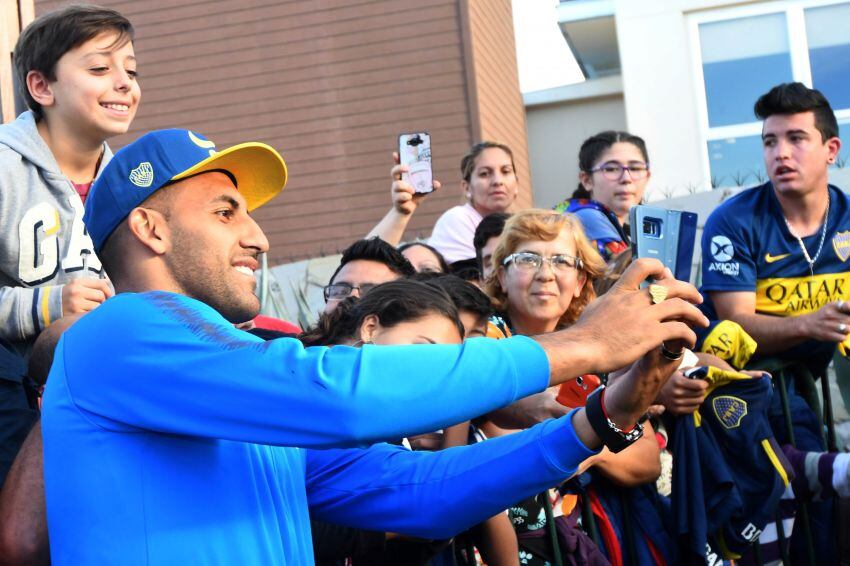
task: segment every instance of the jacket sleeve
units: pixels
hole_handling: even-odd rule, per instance
[[[585,447],[576,435],[572,425],[573,412],[556,420],[550,420],[518,433],[492,439],[473,445],[453,448],[437,452],[414,452],[388,444],[375,445],[367,449],[309,450],[307,454],[307,493],[311,516],[320,520],[372,530],[382,530],[428,538],[448,538],[490,517],[527,497],[549,488],[573,475],[580,463],[595,453]]]
[[[33,340],[38,334],[52,322],[62,317],[62,292],[64,285],[56,285],[33,288],[5,286],[0,288],[0,319],[3,323],[0,327],[0,338],[13,342]]]
[[[299,341],[287,337],[267,342],[238,330],[203,303],[163,293],[114,297],[81,319],[63,336],[48,384],[45,401],[49,406],[51,387],[67,387],[66,398],[92,422],[107,429],[130,432],[135,429],[265,444],[305,447],[333,447],[367,445],[380,440],[431,431],[475,417],[547,387],[550,368],[544,351],[535,341],[523,337],[499,341],[473,339],[462,345],[437,345],[304,348]]]

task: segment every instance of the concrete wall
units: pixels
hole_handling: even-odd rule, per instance
[[[577,186],[579,173],[578,162],[578,152],[583,141],[590,136],[607,129],[626,129],[625,109],[622,95],[614,94],[605,97],[527,107],[528,140],[535,206],[548,208],[568,197]]]

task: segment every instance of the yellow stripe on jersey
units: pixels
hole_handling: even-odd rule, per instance
[[[783,480],[783,484],[787,487],[789,484],[789,479],[785,470],[768,439],[763,439],[761,444],[771,463]]]
[[[816,311],[828,303],[837,301],[850,299],[850,273],[844,272],[794,278],[773,278],[757,280],[756,289],[756,313],[784,316],[795,316]]]

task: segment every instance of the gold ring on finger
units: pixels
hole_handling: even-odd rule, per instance
[[[648,288],[651,296],[651,300],[653,304],[658,304],[662,302],[667,299],[668,293],[668,289],[664,286],[656,284],[651,284]]]

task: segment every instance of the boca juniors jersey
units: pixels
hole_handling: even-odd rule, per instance
[[[833,186],[829,187],[830,203],[828,220],[822,249],[815,263],[813,276],[797,239],[790,233],[771,183],[765,184],[742,192],[720,205],[707,220],[702,238],[702,289],[705,300],[704,309],[708,318],[718,318],[707,291],[750,291],[756,293],[756,313],[777,316],[798,316],[816,311],[828,303],[850,298],[850,201],[845,193]],[[803,354],[808,360],[815,356],[819,363],[825,363],[832,354],[834,344],[809,341],[786,352],[785,356],[798,358]],[[802,239],[810,257],[814,258],[821,242],[822,230]]]

